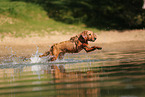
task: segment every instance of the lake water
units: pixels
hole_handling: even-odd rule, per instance
[[[117,52],[97,51],[89,53],[70,54],[66,54],[64,60],[60,61],[58,60],[54,62],[46,62],[47,58],[42,59],[38,58],[37,52],[29,59],[24,60],[21,58],[13,56],[6,58],[1,58],[0,61],[0,97],[145,97],[145,50],[136,49],[136,50],[129,51]]]

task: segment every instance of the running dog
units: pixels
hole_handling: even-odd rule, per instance
[[[48,61],[53,61],[57,59],[57,58],[62,59],[63,59],[65,53],[77,53],[84,49],[86,52],[90,52],[96,50],[96,49],[101,50],[102,48],[103,47],[95,46],[90,47],[88,43],[88,41],[90,41],[94,42],[97,38],[97,36],[91,31],[86,30],[84,31],[78,35],[75,36],[70,38],[70,40],[58,43],[55,44],[51,46],[50,50],[46,52],[42,55],[41,55],[38,57],[49,56],[47,55],[52,56]]]

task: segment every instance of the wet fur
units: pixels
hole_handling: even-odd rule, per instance
[[[57,58],[62,59],[63,59],[65,53],[77,53],[81,51],[83,49],[87,52],[93,51],[93,50],[97,49],[101,50],[102,48],[103,47],[94,46],[90,47],[88,44],[88,41],[92,41],[94,42],[97,38],[95,34],[91,31],[85,30],[87,31],[84,31],[80,34],[70,38],[70,40],[61,42],[59,43],[57,43],[51,46],[50,50],[46,52],[42,55],[38,56],[41,57],[49,55],[54,57],[52,57],[52,58],[47,61],[53,61],[57,59]]]

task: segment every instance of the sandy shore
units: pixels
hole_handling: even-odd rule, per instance
[[[6,56],[11,55],[11,53],[21,56],[29,56],[35,53],[36,51],[36,46],[40,47],[39,48],[39,52],[43,52],[42,53],[49,49],[52,44],[67,40],[71,39],[69,38],[71,37],[75,35],[76,34],[72,35],[46,35],[43,37],[33,36],[35,37],[30,37],[20,38],[22,37],[16,38],[8,36],[7,36],[2,40],[0,42],[0,56]],[[145,30],[135,30],[131,31],[121,31],[123,32],[115,31],[110,31],[102,32],[98,34],[98,40],[93,43],[90,44],[92,45],[98,45],[103,47],[103,50],[101,51],[115,51],[124,50],[141,49],[145,49]],[[12,51],[11,49],[12,47]]]

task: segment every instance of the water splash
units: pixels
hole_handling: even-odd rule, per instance
[[[40,47],[36,46],[36,50],[35,54],[32,54],[30,58],[22,57],[23,56],[18,56],[17,57],[16,52],[13,51],[12,47],[6,47],[6,50],[7,48],[9,52],[10,50],[10,55],[7,59],[3,60],[0,64],[7,65],[12,64],[10,65],[21,64],[26,64],[41,63],[50,63],[48,62],[52,63],[49,61],[47,60],[49,60],[53,57],[55,56],[48,56],[50,55],[42,57],[40,59],[39,55],[43,54],[41,53],[39,53],[39,48]],[[60,61],[62,62],[63,61],[64,63],[64,60]],[[58,61],[59,60],[55,61],[58,62]]]
[[[35,54],[33,55],[32,53],[32,56],[30,58],[30,63],[40,63],[45,60],[41,60],[43,59],[39,57],[40,53],[39,52],[39,48],[40,47],[36,46],[37,49]]]
[[[50,55],[43,57],[40,58],[39,55],[43,54],[41,53],[39,53],[39,48],[40,47],[36,46],[37,49],[35,54],[33,55],[32,53],[32,56],[30,58],[30,63],[48,63],[48,60],[54,56],[48,56]]]
[[[41,57],[40,59],[38,55],[35,55],[30,58],[30,63],[37,63],[41,62]]]
[[[91,66],[91,62],[98,61],[105,61],[103,60],[91,60],[88,56],[87,59],[83,60],[80,58],[77,60],[72,58],[72,59],[69,58],[61,60],[58,59],[54,61],[48,61],[53,57],[55,56],[45,56],[40,58],[39,55],[43,54],[41,53],[39,53],[39,48],[36,44],[36,50],[35,54],[32,54],[30,58],[28,58],[20,56],[16,56],[16,51],[15,53],[11,47],[7,48],[9,47],[6,47],[10,52],[11,55],[6,59],[2,62],[0,64],[5,65],[12,65],[23,64],[27,64],[29,65],[37,63],[39,64],[40,63],[56,64],[63,64],[78,63],[85,62],[89,62]],[[87,56],[86,53],[85,55]]]
[[[21,60],[16,57],[16,52],[13,51],[12,47],[5,47],[9,52],[10,50],[10,56],[4,60],[3,64],[9,63],[14,64],[18,64]]]

